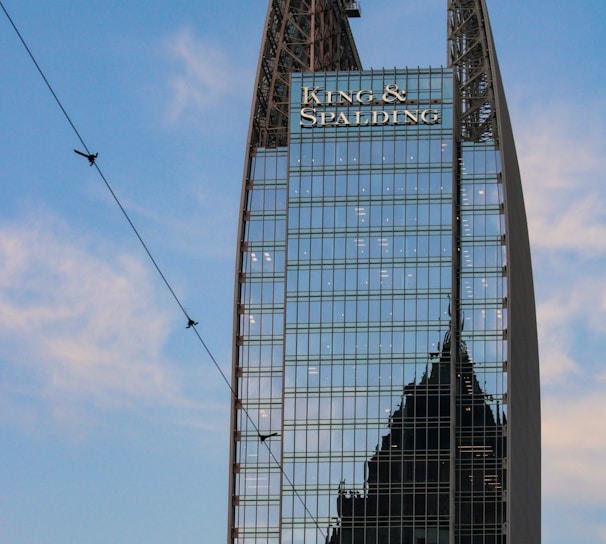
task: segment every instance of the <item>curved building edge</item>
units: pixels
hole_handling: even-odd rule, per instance
[[[508,541],[513,544],[539,544],[541,540],[541,432],[539,359],[535,301],[529,239],[521,179],[512,128],[490,23],[487,15],[486,0],[481,0],[485,21],[494,90],[498,132],[498,141],[502,160],[506,237],[508,300],[508,326],[507,330],[508,348],[507,366],[509,399],[508,446]]]

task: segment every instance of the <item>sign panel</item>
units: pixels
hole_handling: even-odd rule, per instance
[[[378,93],[368,89],[350,90],[326,90],[319,86],[309,87],[302,87],[301,94],[300,124],[301,128],[401,125],[432,125],[440,123],[440,114],[439,109],[414,107],[416,102],[408,99],[406,90],[400,89],[397,83],[386,85],[382,91]]]

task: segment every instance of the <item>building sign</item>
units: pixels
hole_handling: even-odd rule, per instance
[[[400,125],[432,125],[440,123],[440,114],[438,109],[414,109],[407,96],[407,92],[394,83],[386,86],[381,93],[376,93],[372,90],[343,91],[339,90],[334,91],[326,90],[321,87],[303,87],[300,115],[300,126],[304,128]]]

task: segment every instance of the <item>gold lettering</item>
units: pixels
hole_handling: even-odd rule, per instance
[[[355,104],[370,105],[374,103],[375,95],[372,90],[366,89],[355,91],[350,90],[346,91],[340,90],[325,91],[322,87],[316,86],[312,87],[303,87],[303,101],[300,113],[300,126],[304,128],[347,126],[357,126],[414,125],[422,124],[431,125],[441,123],[439,109],[414,110],[404,109],[365,111],[348,112],[348,110],[332,112],[322,111],[318,113],[318,106],[341,106],[346,108]],[[388,104],[407,103],[407,92],[400,89],[398,85],[394,83],[385,86],[382,102]]]
[[[336,114],[333,112],[321,112],[320,115],[320,125],[323,126],[331,126],[333,125],[336,118]]]
[[[300,113],[301,117],[300,126],[306,128],[311,128],[317,126],[317,119],[315,115],[317,109],[313,108],[303,108]]]
[[[406,103],[406,91],[400,91],[398,85],[394,83],[395,84],[390,84],[385,87],[385,92],[382,98],[385,103],[394,103],[397,101],[401,103]]]
[[[389,115],[387,112],[383,111],[373,111],[372,114],[372,124],[375,125],[384,125],[388,123],[389,121]],[[383,120],[379,120],[379,115],[381,115]]]
[[[341,105],[348,104],[353,105],[353,95],[352,91],[338,91]]]
[[[340,125],[350,126],[351,124],[345,112],[341,112],[338,117],[337,124]]]
[[[322,87],[303,87],[304,94],[303,105],[308,105],[312,104],[312,99],[314,104],[321,104],[322,102],[317,95],[317,92],[322,91]]]
[[[360,111],[356,111],[355,114],[356,121],[356,125],[367,125],[369,124],[369,120],[367,119],[364,120],[364,122],[362,122],[361,117],[365,112]]]
[[[439,123],[439,114],[438,110],[426,110],[422,112],[421,117],[422,121],[426,124],[435,124]],[[431,115],[430,119],[427,118],[428,115]]]
[[[373,91],[371,90],[361,90],[356,94],[356,98],[357,100],[360,104],[371,104],[374,99]]]
[[[418,116],[419,110],[415,110],[415,111],[414,115],[410,110],[402,110],[402,112],[400,112],[404,114],[404,124],[412,124],[417,125],[418,123]]]

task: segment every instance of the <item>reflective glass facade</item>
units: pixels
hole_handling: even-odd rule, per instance
[[[289,148],[254,150],[245,202],[238,314],[236,462],[234,520],[239,542],[349,542],[362,543],[447,542],[452,520],[463,543],[473,534],[484,536],[472,542],[502,542],[505,443],[503,437],[507,403],[504,321],[506,310],[503,202],[498,155],[491,144],[459,144],[453,130],[453,72],[441,69],[333,74],[293,75]],[[453,315],[453,300],[459,300],[460,311]]]
[[[290,70],[293,54],[303,66],[310,59],[296,34],[314,33],[297,1],[271,3],[259,73],[244,178],[235,303],[229,544],[495,544],[540,542],[540,428],[535,313],[526,223],[515,149],[490,32],[482,0],[449,1],[451,21],[454,57],[464,59],[452,68],[388,70]],[[334,7],[329,27],[348,39],[346,19],[334,18],[342,2],[317,0]],[[466,37],[482,30],[487,40],[468,41]],[[347,62],[357,59],[356,47],[349,42]],[[285,26],[277,25],[289,10],[293,11]]]
[[[453,81],[451,71],[394,71],[293,77],[293,118],[291,124],[286,312],[284,462],[293,471],[295,488],[307,503],[313,496],[314,516],[332,542],[413,542],[411,533],[437,535],[441,525],[448,536],[449,512],[448,504],[450,433],[449,381],[444,376],[435,383],[438,399],[443,388],[446,401],[442,414],[424,410],[405,431],[412,436],[388,436],[388,426],[399,426],[406,387],[421,382],[432,367],[430,352],[440,352],[440,343],[449,326],[448,305],[452,290],[453,220]],[[299,510],[292,490],[285,489],[284,542],[323,542],[322,534]],[[344,106],[313,105],[319,122],[311,128],[308,120],[297,122],[306,95],[295,90],[317,88],[320,101],[337,90],[373,90],[352,104],[334,95]],[[343,112],[353,125],[360,110],[360,125],[322,126],[322,113],[329,120]],[[421,472],[425,482],[428,469],[435,477],[430,494],[412,492]],[[410,111],[401,124],[393,124],[393,111]],[[424,124],[419,116],[430,109],[432,124]],[[397,88],[403,101],[382,95]]]

